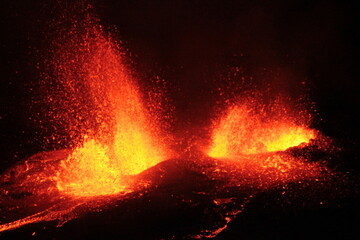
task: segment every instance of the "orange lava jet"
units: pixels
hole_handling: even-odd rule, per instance
[[[270,106],[268,112],[264,108],[257,110],[244,103],[230,107],[227,113],[214,128],[211,148],[208,152],[208,155],[215,158],[227,158],[245,154],[255,154],[280,151],[283,151],[291,147],[298,146],[303,143],[309,143],[310,140],[316,138],[316,131],[307,127],[304,123],[296,124],[295,118],[289,117],[286,112],[283,106],[279,105]]]
[[[218,122],[213,128],[212,143],[207,153],[211,157],[219,159],[219,164],[223,165],[221,159],[225,161],[238,171],[237,175],[242,176],[240,180],[235,176],[233,177],[234,181],[243,184],[247,181],[252,185],[256,185],[262,188],[266,188],[272,185],[285,183],[290,181],[294,181],[319,177],[321,172],[325,170],[320,164],[308,162],[306,158],[295,157],[290,153],[286,151],[288,148],[303,146],[317,137],[318,132],[308,127],[307,125],[310,115],[303,112],[297,113],[291,113],[286,107],[286,105],[277,100],[270,104],[262,104],[260,100],[252,98],[230,107],[227,112]]]
[[[278,99],[269,104],[265,104],[260,93],[257,98],[251,97],[231,106],[214,125],[212,131],[212,141],[207,151],[207,155],[211,157],[213,162],[210,166],[203,169],[204,173],[212,179],[222,180],[225,184],[221,188],[228,189],[237,189],[244,193],[249,192],[244,204],[227,213],[225,224],[210,231],[205,231],[208,237],[214,237],[226,228],[232,219],[243,210],[243,205],[257,193],[280,185],[284,190],[287,183],[294,182],[301,184],[303,180],[308,181],[323,181],[328,169],[318,162],[310,162],[305,156],[294,156],[288,149],[292,147],[303,147],[319,136],[318,132],[308,127],[311,116],[307,111],[298,111],[294,108],[289,110],[288,106]]]
[[[72,146],[71,150],[51,151],[34,155],[26,161],[11,168],[0,177],[0,213],[4,213],[1,219],[0,232],[14,229],[24,225],[44,221],[59,221],[58,226],[87,212],[97,211],[107,204],[112,205],[118,198],[125,199],[125,194],[142,190],[149,181],[157,188],[162,184],[166,186],[158,189],[166,191],[175,187],[175,193],[169,196],[180,196],[181,203],[176,206],[184,205],[182,189],[189,195],[189,204],[207,196],[207,202],[215,204],[217,209],[233,201],[236,195],[242,200],[245,196],[249,199],[258,192],[275,185],[307,178],[317,178],[322,171],[318,164],[306,162],[305,158],[295,157],[285,150],[306,143],[317,137],[317,132],[307,127],[307,122],[289,113],[288,109],[280,104],[273,104],[268,108],[256,106],[257,101],[247,102],[230,107],[227,113],[213,129],[212,143],[208,152],[209,157],[193,152],[189,153],[190,159],[171,159],[170,151],[165,147],[166,134],[158,127],[164,125],[161,114],[157,111],[160,107],[152,106],[160,103],[144,101],[145,97],[125,63],[124,52],[119,46],[103,29],[98,20],[92,14],[84,13],[86,18],[68,20],[65,15],[66,28],[61,31],[51,50],[52,57],[48,64],[51,73],[45,76],[45,91],[50,108],[47,115],[57,132],[50,138],[55,141],[62,133]],[[217,230],[205,232],[208,237],[214,237],[226,227],[228,222],[244,208],[244,203],[224,212],[226,224]],[[194,185],[198,187],[197,197]],[[158,165],[162,160],[169,160]]]
[[[168,157],[161,142],[161,134],[157,126],[155,113],[149,113],[145,108],[140,91],[123,62],[121,48],[109,37],[104,32],[96,19],[89,17],[85,21],[75,24],[68,34],[66,43],[57,52],[57,57],[52,63],[64,88],[66,100],[60,99],[56,108],[66,108],[66,103],[74,100],[77,104],[64,115],[59,117],[64,117],[69,130],[73,129],[83,137],[78,137],[75,150],[67,159],[63,161],[56,177],[57,187],[60,191],[77,196],[92,196],[113,194],[127,189],[122,182],[123,176],[137,174],[167,158]],[[83,88],[80,92],[76,89],[77,85]],[[90,103],[82,102],[84,97]],[[83,124],[84,118],[88,123]],[[74,114],[76,118],[68,116]]]
[[[105,32],[97,19],[85,9],[80,12],[78,17],[64,15],[54,26],[59,33],[49,50],[50,60],[45,63],[48,72],[43,73],[44,78],[43,83],[48,109],[46,114],[55,131],[49,139],[61,145],[63,139],[67,139],[73,150],[54,151],[35,155],[24,162],[10,169],[0,177],[0,201],[5,207],[5,218],[1,219],[0,232],[17,228],[27,224],[43,221],[52,221],[61,219],[65,222],[76,217],[82,212],[88,211],[109,201],[108,195],[116,197],[142,187],[146,187],[146,183],[131,181],[132,177],[170,157],[164,143],[164,133],[159,128],[162,116],[156,111],[158,102],[144,101],[145,97],[141,94],[140,89],[124,61],[124,53],[118,44]],[[21,200],[13,201],[15,195],[19,195]],[[74,208],[83,209],[74,214]]]

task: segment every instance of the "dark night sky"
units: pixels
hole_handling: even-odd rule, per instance
[[[168,83],[169,96],[175,106],[176,112],[175,129],[196,125],[207,125],[217,100],[216,89],[227,86],[229,79],[224,77],[231,67],[241,67],[243,76],[249,80],[251,76],[257,84],[271,84],[276,89],[285,90],[296,95],[302,81],[306,81],[312,98],[316,103],[322,121],[318,121],[316,127],[331,137],[355,141],[359,140],[358,114],[360,105],[358,75],[359,54],[357,44],[359,39],[356,19],[358,12],[353,1],[322,1],[318,0],[300,1],[226,1],[222,0],[194,1],[179,0],[153,1],[142,0],[126,1],[107,0],[92,2],[106,28],[116,27],[119,38],[131,52],[135,70],[145,79],[158,75]],[[0,72],[1,76],[0,89],[0,157],[3,169],[15,161],[41,150],[41,138],[45,134],[27,118],[34,113],[30,110],[32,93],[30,89],[39,81],[35,63],[42,60],[37,57],[38,50],[44,47],[46,36],[44,30],[53,17],[67,7],[71,1],[18,1],[2,0],[0,4],[0,16],[1,32],[0,43],[1,55]]]

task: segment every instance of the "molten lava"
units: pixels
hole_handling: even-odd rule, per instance
[[[59,35],[54,41],[50,52],[51,58],[47,63],[48,73],[44,74],[44,87],[49,108],[47,112],[48,123],[53,124],[55,132],[51,139],[61,142],[66,138],[69,142],[70,150],[51,151],[37,154],[10,169],[0,176],[0,217],[0,232],[14,229],[24,225],[44,221],[59,221],[59,226],[87,212],[100,212],[105,205],[120,205],[126,193],[138,191],[139,202],[143,203],[144,187],[151,182],[157,192],[153,197],[169,197],[167,204],[175,203],[177,209],[182,206],[188,207],[191,211],[205,205],[204,214],[213,211],[226,220],[226,224],[213,231],[202,231],[203,236],[214,237],[226,227],[228,222],[242,210],[247,202],[257,193],[275,185],[312,178],[317,179],[323,169],[318,164],[307,162],[305,158],[293,156],[287,149],[306,143],[317,137],[317,132],[309,128],[307,122],[290,113],[282,104],[262,105],[246,102],[232,106],[214,127],[211,146],[206,157],[203,153],[191,152],[188,159],[184,156],[186,151],[180,153],[181,159],[173,159],[165,144],[167,137],[163,130],[158,127],[164,125],[161,114],[156,110],[161,108],[159,102],[144,101],[145,97],[125,63],[124,52],[116,42],[106,32],[95,17],[85,11],[79,18],[70,19],[63,17]],[[184,146],[190,151],[194,151],[194,147]]]
[[[55,31],[59,33],[55,36],[45,62],[46,68],[43,81],[47,109],[46,116],[56,132],[49,138],[59,143],[66,138],[73,149],[69,151],[41,153],[19,165],[10,169],[1,176],[1,202],[7,206],[8,216],[0,221],[6,221],[0,227],[0,231],[10,230],[26,224],[42,221],[50,221],[65,217],[72,220],[76,215],[72,209],[85,205],[89,208],[96,207],[99,203],[87,203],[98,196],[119,194],[131,192],[137,186],[129,181],[130,177],[141,172],[170,157],[163,143],[163,132],[159,130],[161,116],[158,112],[146,110],[159,108],[150,105],[160,103],[144,102],[139,87],[124,61],[124,53],[120,46],[104,31],[97,18],[85,8],[76,17],[65,14],[55,25]],[[19,202],[14,200],[12,196],[17,194],[25,199]],[[13,213],[14,209],[23,207],[23,213]]]
[[[60,170],[57,174],[57,188],[61,191],[79,196],[84,196],[103,195],[116,193],[125,189],[122,179],[122,172],[112,164],[107,154],[108,150],[95,142],[95,140],[91,139],[84,142],[83,146],[76,149],[74,151],[67,159],[62,161]]]
[[[62,120],[66,126],[67,131],[81,136],[74,140],[76,148],[70,156],[62,162],[56,177],[57,186],[60,191],[77,196],[91,196],[112,194],[122,191],[126,188],[122,182],[123,176],[137,174],[167,158],[166,152],[161,143],[161,134],[155,119],[159,119],[147,111],[142,101],[140,91],[124,63],[121,50],[117,44],[105,34],[97,19],[89,17],[83,21],[75,23],[65,36],[65,44],[55,51],[56,57],[51,63],[62,89],[60,95],[50,96],[54,109],[56,121]]]
[[[245,154],[255,154],[280,151],[283,151],[291,147],[297,146],[303,143],[307,143],[316,137],[316,131],[310,129],[303,124],[299,125],[295,124],[294,118],[289,117],[281,106],[277,105],[272,107],[269,113],[262,108],[257,111],[250,107],[245,103],[232,106],[215,127],[213,131],[213,142],[209,151],[208,155],[215,158],[227,158]]]

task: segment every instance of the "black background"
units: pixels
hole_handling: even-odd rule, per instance
[[[347,170],[358,172],[359,165],[357,151],[359,140],[359,108],[360,102],[358,76],[359,55],[358,46],[359,39],[357,21],[358,9],[353,1],[323,1],[319,0],[299,1],[276,0],[272,1],[233,1],[217,0],[201,1],[171,0],[163,1],[155,0],[151,1],[141,0],[127,1],[105,0],[92,2],[104,25],[109,28],[116,27],[117,34],[131,54],[134,70],[146,79],[157,75],[167,82],[169,96],[175,108],[174,130],[207,125],[219,97],[216,90],[220,87],[225,88],[230,78],[224,77],[232,67],[241,67],[243,76],[249,81],[250,77],[258,84],[269,84],[280,91],[285,90],[295,95],[304,81],[319,114],[314,127],[348,147],[348,157],[340,158],[336,164]],[[44,149],[41,139],[47,135],[28,118],[35,113],[31,106],[31,99],[36,89],[30,90],[40,81],[36,64],[42,61],[38,53],[46,44],[46,28],[54,16],[71,5],[70,1],[16,1],[2,0],[0,7],[1,36],[0,41],[0,158],[2,171],[17,161]],[[278,221],[286,222],[286,217]]]

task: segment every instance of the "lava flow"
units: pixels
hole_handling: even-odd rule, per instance
[[[51,139],[55,139],[61,134],[66,135],[73,149],[56,152],[41,153],[10,169],[1,176],[1,199],[3,216],[1,220],[0,231],[10,230],[31,223],[61,219],[71,219],[77,216],[72,211],[85,203],[89,209],[103,203],[94,201],[97,197],[131,192],[136,186],[129,179],[133,176],[155,165],[169,157],[163,143],[162,133],[158,127],[161,116],[156,112],[147,110],[138,86],[124,62],[123,51],[115,41],[104,31],[97,18],[85,11],[78,14],[82,17],[67,18],[66,13],[54,27],[62,26],[57,37],[53,42],[50,52],[51,59],[47,61],[48,73],[44,73],[44,86],[48,107],[47,117],[57,131]],[[14,200],[16,193],[19,200]]]

